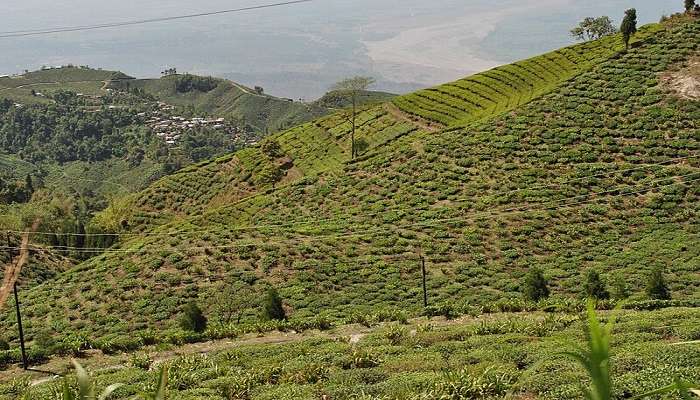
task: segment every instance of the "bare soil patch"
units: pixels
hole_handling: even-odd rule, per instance
[[[663,86],[669,89],[675,94],[683,99],[694,100],[700,100],[700,57],[695,58],[690,60],[687,67],[676,71],[664,74],[661,79]]]

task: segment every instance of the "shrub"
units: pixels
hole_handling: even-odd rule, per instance
[[[548,287],[548,283],[543,274],[542,270],[539,268],[533,268],[526,274],[523,290],[523,294],[526,299],[533,301],[538,301],[548,297],[550,293]]]
[[[405,328],[397,325],[391,325],[385,333],[385,336],[388,340],[391,345],[396,346],[401,344],[404,339],[407,335],[407,332]]]
[[[149,370],[153,362],[153,361],[149,354],[145,353],[135,353],[131,356],[129,364],[134,367],[144,370]]]
[[[8,342],[4,338],[0,338],[0,350],[5,351],[9,350],[10,348],[10,346]]]
[[[670,300],[671,296],[670,291],[666,282],[661,267],[655,267],[652,271],[648,278],[646,289],[646,293],[649,298],[657,300]]]
[[[599,273],[595,270],[589,270],[586,276],[584,284],[584,295],[590,298],[604,300],[609,298],[609,293]]]
[[[505,395],[511,386],[515,382],[515,378],[512,373],[505,372],[492,368],[488,368],[480,372],[467,368],[458,371],[446,373],[443,379],[436,384],[436,392],[442,395],[440,398],[451,399],[468,399],[489,398]]]
[[[267,293],[263,303],[262,312],[262,318],[267,321],[276,320],[286,320],[286,315],[285,311],[283,307],[282,300],[279,294],[275,288],[270,288]]]
[[[180,325],[182,329],[186,330],[200,333],[206,330],[207,324],[207,319],[204,315],[202,311],[199,307],[195,302],[189,302],[185,307],[182,315],[180,321]]]

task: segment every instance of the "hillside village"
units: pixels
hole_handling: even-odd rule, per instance
[[[253,135],[248,134],[237,126],[226,122],[225,118],[201,117],[194,117],[188,118],[176,115],[176,107],[160,101],[156,103],[154,111],[141,112],[136,115],[141,118],[144,124],[152,130],[157,136],[162,138],[168,145],[175,145],[185,132],[195,130],[211,130],[221,132],[225,134],[230,135],[232,139],[240,142],[246,145],[252,145],[258,143]]]

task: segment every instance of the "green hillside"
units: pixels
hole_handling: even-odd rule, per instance
[[[552,90],[573,76],[608,58],[617,57],[625,48],[618,35],[602,39],[573,46],[527,60],[468,77],[462,80],[411,94],[394,98],[390,103],[367,107],[359,116],[360,133],[358,137],[368,142],[367,153],[402,136],[417,137],[448,125],[472,123],[510,110]],[[193,178],[197,170],[188,170],[158,183],[140,195],[139,199],[118,204],[107,212],[108,221],[104,222],[107,229],[113,229],[122,220],[141,229],[155,216],[155,224],[160,224],[174,216],[182,216],[221,204],[222,199],[236,201],[255,194],[269,185],[256,185],[257,176],[267,164],[259,149],[247,149],[239,153],[216,161],[201,170],[204,176]],[[323,171],[339,171],[350,158],[350,126],[344,113],[338,113],[275,135],[269,139],[280,143],[286,157],[291,160],[295,168],[287,169],[281,183],[287,183],[305,176],[313,176]],[[423,114],[413,106],[417,101],[432,112],[443,108],[440,103],[448,102],[451,107],[463,109],[451,119]],[[654,38],[655,33],[664,28],[657,24],[643,27],[632,43],[635,47]],[[521,71],[515,79],[519,84],[498,82],[494,76],[505,76],[503,71]],[[473,95],[481,99],[474,103],[462,94],[456,94],[456,87],[474,91]],[[542,72],[542,68],[551,67],[552,59],[567,65],[558,69],[556,74]],[[541,78],[523,72],[537,64]],[[232,174],[229,169],[218,169],[221,164],[237,164]],[[318,102],[333,103],[334,95],[330,93]],[[180,185],[187,187],[188,195],[178,195]],[[370,103],[381,98],[374,95],[367,98]],[[443,93],[441,100],[429,93]],[[489,97],[487,91],[498,94]],[[563,63],[563,59],[575,61]],[[443,95],[449,92],[455,96]]]
[[[270,137],[279,147],[264,145],[193,166],[160,181],[101,215],[102,225],[123,231],[122,243],[24,294],[29,338],[41,331],[68,338],[125,340],[124,334],[147,329],[175,329],[182,304],[197,298],[205,306],[218,292],[217,280],[242,282],[258,291],[275,284],[294,320],[316,316],[322,311],[338,317],[397,307],[412,315],[421,311],[419,255],[427,260],[429,302],[463,308],[521,296],[522,276],[534,266],[542,268],[551,283],[552,303],[580,296],[583,276],[589,270],[599,270],[610,286],[621,276],[634,299],[643,299],[646,277],[653,267],[663,268],[675,299],[696,299],[700,284],[697,270],[700,242],[697,220],[700,141],[697,130],[700,102],[680,98],[659,82],[663,72],[681,68],[699,51],[700,23],[655,26],[655,34],[626,52],[615,52],[530,102],[484,122],[476,116],[469,126],[436,132],[419,122],[414,125],[389,105],[372,106],[363,111],[361,134],[371,147],[356,161],[348,161],[348,127],[339,113]],[[1,322],[6,336],[12,338],[14,317],[7,313]],[[250,309],[243,320],[255,320],[257,311]]]
[[[478,119],[485,119],[522,105],[550,91],[563,82],[587,70],[592,66],[608,59],[624,50],[624,45],[617,34],[598,40],[575,45],[532,58],[496,68],[470,77],[396,98],[392,101],[398,108],[416,118],[423,119],[439,126],[448,126],[463,125]],[[662,27],[657,24],[642,27],[630,45],[637,46],[654,37]]]
[[[311,120],[327,113],[326,109],[318,106],[305,104],[258,93],[252,89],[227,80],[211,78],[211,86],[203,90],[196,89],[184,91],[178,90],[178,82],[188,75],[172,75],[156,79],[141,79],[133,81],[121,81],[110,83],[109,88],[132,89],[138,88],[164,102],[183,107],[192,107],[195,112],[209,114],[227,118],[252,127],[256,130],[264,132],[269,131],[273,132]],[[198,77],[194,79],[208,79]]]

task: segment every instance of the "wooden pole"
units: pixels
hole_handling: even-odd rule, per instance
[[[426,280],[426,273],[425,260],[424,256],[420,255],[421,263],[422,277],[423,297],[423,301],[424,307],[427,307],[428,305],[427,287]]]
[[[22,360],[24,370],[28,370],[28,363],[26,353],[24,337],[22,322],[21,317],[20,306],[18,296],[18,286],[16,282],[14,284],[14,293],[16,310],[18,327],[19,331],[19,336],[21,348]]]

